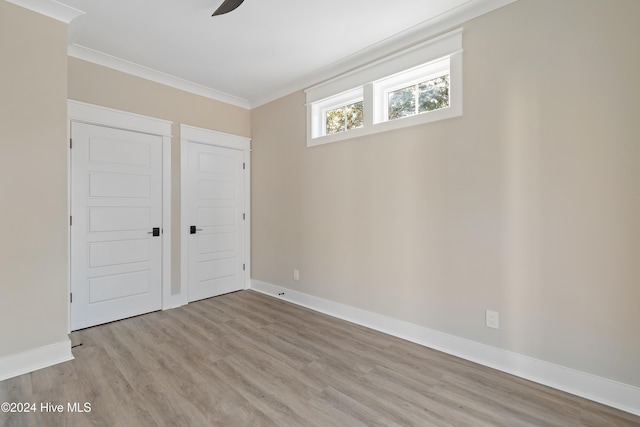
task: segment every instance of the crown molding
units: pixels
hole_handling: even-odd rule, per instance
[[[68,55],[72,57],[90,62],[113,69],[171,87],[215,100],[247,109],[250,108],[249,101],[243,98],[220,91],[174,76],[128,61],[76,44],[70,44],[68,47]]]
[[[22,7],[49,17],[67,24],[71,23],[76,18],[85,14],[85,12],[63,4],[53,0],[7,0],[8,2]]]
[[[485,14],[515,2],[518,0],[469,0],[462,4],[449,10],[359,51],[275,90],[264,96],[250,100],[251,108],[259,107],[282,97],[318,84],[379,60],[420,43],[426,42],[431,38],[445,31]]]
[[[305,89],[346,73],[356,68],[364,66],[404,49],[425,41],[451,28],[512,3],[518,0],[468,0],[463,4],[388,38],[328,65],[314,72],[273,90],[264,96],[247,99],[196,83],[76,44],[70,43],[68,49],[69,56],[91,62],[129,74],[215,100],[247,109],[258,107],[295,92]],[[12,3],[67,23],[85,13],[53,0],[6,0]],[[71,31],[69,40],[73,39],[73,32]]]

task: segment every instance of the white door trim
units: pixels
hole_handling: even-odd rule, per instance
[[[73,122],[84,123],[156,135],[162,137],[162,150],[163,154],[162,179],[163,186],[162,193],[163,200],[162,211],[162,308],[164,310],[180,305],[175,303],[176,297],[171,294],[172,289],[171,282],[171,132],[172,122],[168,121],[73,100],[67,100],[67,114],[69,124]],[[69,198],[69,211],[71,211],[71,178],[69,178],[68,186]],[[69,248],[71,230],[69,229],[67,234]],[[71,176],[71,163],[68,161],[68,172]],[[70,305],[68,311],[70,324]],[[70,279],[69,275],[69,289],[71,289]],[[71,260],[71,253],[68,258]]]
[[[245,152],[245,186],[244,190],[246,218],[244,222],[244,244],[245,256],[244,289],[250,289],[251,269],[250,226],[251,220],[250,197],[250,183],[251,179],[250,172],[250,147],[251,139],[249,138],[192,126],[180,124],[181,152],[181,242],[180,248],[181,258],[181,288],[180,293],[181,305],[188,304],[188,249],[189,227],[186,201],[184,197],[188,192],[187,186],[188,154],[188,143],[197,143],[239,150]]]

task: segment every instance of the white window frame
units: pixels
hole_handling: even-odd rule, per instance
[[[462,39],[463,29],[461,28],[416,45],[318,85],[306,90],[307,106],[307,147],[319,145],[410,126],[461,116],[462,112]],[[408,116],[398,119],[388,120],[388,93],[399,88],[410,86],[446,74],[447,64],[449,77],[449,107]],[[328,110],[359,101],[363,99],[364,111],[364,123],[363,127],[327,135],[325,117]]]
[[[313,113],[312,132],[313,138],[327,136],[326,129],[326,116],[327,112],[342,107],[363,101],[363,92],[362,87],[360,87],[330,97],[315,103],[312,105]],[[345,127],[345,131],[329,135],[334,135],[346,132],[354,131],[355,129],[347,130]]]
[[[397,74],[377,81],[373,83],[374,97],[374,124],[389,121],[388,113],[389,101],[389,93],[405,88],[446,75],[450,75],[450,57],[445,57]],[[433,111],[413,114],[423,114],[433,112]],[[401,118],[392,120],[401,120]],[[412,116],[402,117],[407,118]]]

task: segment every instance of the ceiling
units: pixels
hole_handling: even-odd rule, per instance
[[[223,0],[56,0],[56,2],[84,12],[70,23],[69,55],[84,59],[247,108],[251,108],[312,85],[412,43],[420,41],[438,32],[515,0],[331,0],[315,1],[293,0],[247,0],[235,11],[215,17],[210,16]]]

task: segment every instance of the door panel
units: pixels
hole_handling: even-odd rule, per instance
[[[244,288],[244,218],[244,172],[243,167],[244,155],[242,151],[194,143],[190,143],[188,153],[189,157],[188,192],[185,196],[191,225],[196,226],[197,232],[189,235],[188,258],[188,300],[193,301],[239,290]]]
[[[73,224],[71,228],[71,286],[73,298],[71,308],[71,329],[74,330],[161,309],[162,238],[151,235],[153,227],[162,227],[162,137],[80,123],[72,123],[73,148],[71,152],[71,193]]]
[[[198,280],[201,282],[210,281],[233,276],[236,272],[235,257],[231,257],[229,258],[212,260],[208,261],[201,261],[198,265]]]
[[[150,275],[148,270],[142,270],[144,271],[130,272],[116,275],[114,274],[102,277],[98,277],[89,279],[89,303],[92,304],[114,300],[122,300],[124,298],[148,293],[151,286],[150,281]]]
[[[136,240],[127,240],[104,242],[97,242],[89,243],[89,267],[93,268],[125,264],[138,263],[148,261],[150,250],[150,238]]]
[[[106,173],[98,172],[94,172],[89,174],[89,196],[92,197],[148,198],[150,195],[150,177],[142,175]]]
[[[235,186],[233,182],[202,181],[198,183],[198,197],[202,200],[233,200],[235,196]]]
[[[207,235],[202,235],[197,238],[198,249],[198,253],[203,254],[209,254],[223,252],[235,251],[237,248],[236,233],[230,232],[224,233],[214,233]]]
[[[238,207],[220,208],[215,208],[199,207],[197,211],[198,224],[203,226],[214,227],[228,226],[233,227],[238,227],[238,220],[237,216],[238,212]],[[200,199],[200,202],[204,202],[204,199]]]
[[[141,207],[121,206],[113,207],[97,206],[88,208],[89,214],[89,232],[96,232],[121,231],[146,231],[151,229],[154,223],[153,213],[151,207]]]
[[[112,164],[138,166],[150,166],[151,158],[151,148],[148,144],[136,142],[134,138],[121,135],[119,138],[108,137],[104,138],[95,134],[88,142],[89,160],[93,162],[112,163]]]

